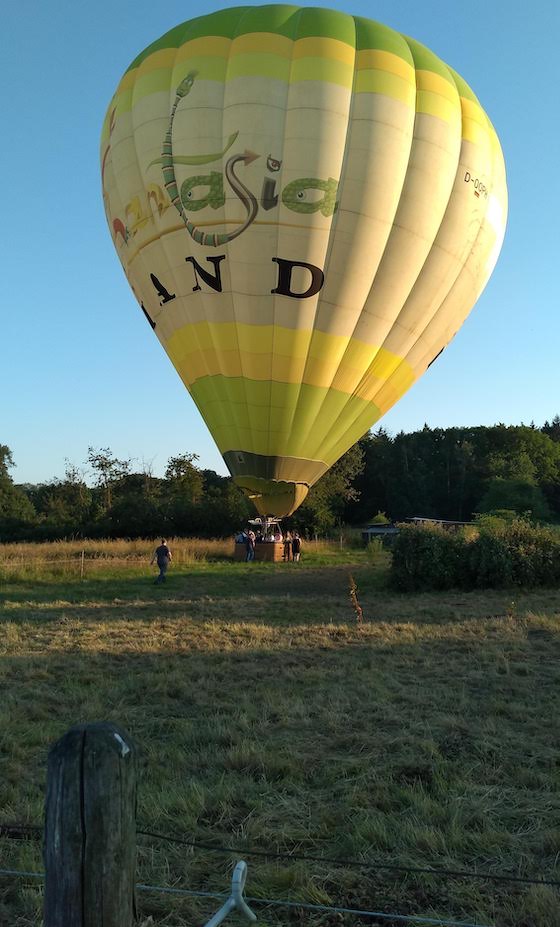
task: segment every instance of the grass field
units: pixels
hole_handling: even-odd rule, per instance
[[[0,546],[0,821],[41,822],[48,748],[71,724],[93,720],[115,720],[139,745],[139,829],[189,836],[205,843],[415,866],[434,866],[560,880],[560,590],[399,595],[386,590],[387,557],[324,545],[306,545],[301,564],[234,564],[227,543],[174,543],[175,563],[164,587],[156,587],[148,564],[151,544],[89,543],[83,580],[78,562],[84,545]],[[461,920],[499,927],[560,927],[560,896],[554,888],[359,869],[319,862],[265,860],[248,855],[247,894]],[[236,854],[222,855],[139,837],[138,880],[144,883],[226,891]],[[214,902],[143,893],[139,898],[142,920],[170,927],[204,922],[216,909]],[[41,886],[2,878],[0,882],[0,925],[38,927],[41,921]],[[1,868],[43,869],[39,843],[0,839]],[[305,911],[258,908],[260,924],[352,924],[354,919]],[[349,574],[355,578],[365,621],[359,626],[349,595]]]

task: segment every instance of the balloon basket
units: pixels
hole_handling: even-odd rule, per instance
[[[254,561],[279,562],[284,561],[284,543],[271,541],[256,541]],[[246,561],[246,548],[245,543],[235,542],[234,560],[239,561]]]

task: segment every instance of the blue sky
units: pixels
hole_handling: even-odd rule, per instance
[[[218,451],[187,392],[138,309],[114,251],[103,212],[99,176],[99,135],[106,107],[124,70],[139,51],[176,24],[227,4],[144,0],[22,0],[3,5],[0,41],[0,81],[4,129],[0,157],[3,180],[0,238],[2,353],[0,364],[0,443],[10,446],[16,463],[13,476],[17,482],[41,482],[63,475],[65,457],[78,466],[86,460],[88,446],[110,447],[115,454],[162,474],[169,456],[188,451],[200,455],[200,465],[227,473]],[[470,317],[448,349],[381,423],[392,433],[421,427],[545,421],[560,412],[560,290],[557,273],[560,262],[560,156],[556,57],[560,20],[558,0],[537,0],[529,5],[513,0],[474,0],[468,4],[441,0],[338,0],[327,5],[378,20],[426,44],[468,80],[495,125],[505,153],[510,201],[508,230],[496,271]]]

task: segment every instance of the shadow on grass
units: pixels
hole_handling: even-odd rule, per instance
[[[266,599],[296,596],[344,596],[348,593],[349,574],[360,577],[360,582],[365,590],[381,589],[386,585],[387,573],[362,565],[299,566],[294,564],[260,564],[248,565],[243,563],[214,566],[175,567],[170,572],[164,585],[156,585],[153,573],[146,572],[145,576],[139,576],[137,570],[128,574],[93,574],[83,580],[55,576],[37,579],[23,577],[17,581],[0,583],[0,608],[3,603],[37,604],[42,606],[50,604],[67,603],[78,605],[94,601],[97,605],[109,607],[125,603],[134,606],[140,599],[143,606],[155,605],[176,607],[200,599],[231,599],[237,597],[255,596]]]
[[[387,589],[387,572],[363,565],[330,567],[258,564],[221,564],[219,569],[205,564],[188,569],[175,567],[164,585],[154,585],[154,574],[96,575],[70,582],[60,577],[31,581],[23,580],[0,587],[0,635],[3,621],[46,624],[71,620],[77,623],[168,622],[183,620],[194,622],[246,623],[276,626],[341,624],[351,627],[356,625],[356,614],[349,596],[350,574],[357,584],[357,595],[364,614],[365,625],[412,623],[416,625],[462,623],[488,619],[523,618],[539,615],[560,615],[560,590],[498,590],[456,591],[404,594]]]
[[[333,856],[389,855],[417,865],[472,866],[555,877],[559,820],[557,736],[560,685],[559,590],[398,595],[385,589],[386,572],[360,563],[284,565],[209,563],[187,567],[175,564],[164,587],[155,587],[148,569],[87,576],[83,582],[53,576],[0,585],[2,676],[0,680],[0,804],[15,819],[41,818],[47,748],[73,723],[105,719],[122,724],[140,744],[140,820],[151,829],[173,830],[220,842],[239,840],[258,846],[292,846]],[[331,897],[337,902],[409,912],[450,913],[501,926],[557,927],[558,900],[539,897],[529,911],[503,887],[446,885],[436,879],[383,881],[378,873],[333,873],[328,866],[304,873],[302,868],[254,863],[250,878],[264,896]],[[142,881],[224,886],[223,860],[168,847],[161,853],[141,853]],[[41,914],[30,912],[29,889],[16,889],[0,906],[0,923],[35,925]],[[350,572],[354,576],[367,624],[357,629],[348,593]],[[27,869],[41,862],[26,857],[14,848],[13,866]],[[171,907],[152,908],[168,924]],[[528,610],[551,617],[533,620]],[[193,915],[178,924],[203,921]]]

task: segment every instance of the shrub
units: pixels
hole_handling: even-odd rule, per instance
[[[378,510],[377,514],[368,522],[369,524],[386,525],[390,524],[390,520],[387,516],[385,512],[382,512]]]
[[[505,537],[511,553],[514,582],[518,585],[529,586],[557,584],[560,579],[560,539],[556,533],[547,528],[535,528],[523,519],[517,519],[508,527]]]
[[[560,534],[552,529],[534,526],[524,518],[516,518],[509,522],[501,518],[493,517],[479,520],[475,528],[471,527],[457,534],[449,532],[437,526],[402,526],[395,543],[391,571],[391,584],[398,589],[408,591],[430,589],[507,587],[513,585],[528,587],[559,584],[560,580]]]
[[[448,589],[463,584],[468,543],[462,534],[449,532],[437,525],[402,525],[393,547],[393,558],[391,570],[391,582],[394,587],[408,591],[426,589]]]
[[[510,550],[505,539],[506,527],[498,526],[497,530],[493,528],[482,528],[469,546],[468,563],[466,574],[466,588],[473,587],[487,588],[508,586],[512,584],[514,572]]]
[[[381,562],[385,557],[383,540],[380,538],[373,538],[368,542],[366,550],[368,561],[374,565]]]

